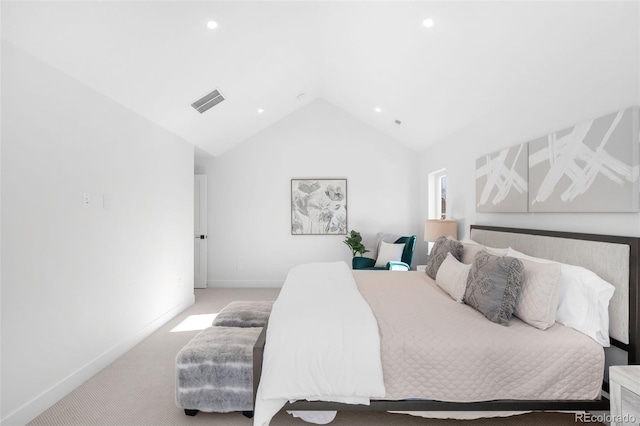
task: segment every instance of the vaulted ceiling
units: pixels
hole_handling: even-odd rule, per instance
[[[484,1],[282,1],[220,1],[18,2],[2,1],[2,38],[161,126],[177,134],[213,156],[221,154],[319,96],[418,152],[489,114],[507,116],[516,108],[524,114],[560,114],[596,97],[601,90],[638,90],[640,37],[639,2],[573,1],[562,2]],[[190,104],[216,87],[227,99],[201,115]],[[433,28],[422,25],[426,18],[433,19]],[[218,28],[208,29],[207,22],[216,21]]]

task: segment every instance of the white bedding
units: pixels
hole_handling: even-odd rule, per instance
[[[360,404],[369,404],[370,399],[384,397],[385,393],[380,352],[380,343],[377,323],[371,309],[358,290],[350,269],[344,262],[306,264],[294,268],[290,271],[272,310],[267,331],[261,378],[256,399],[254,426],[267,426],[272,418],[289,400],[318,400]]]
[[[303,400],[368,404],[370,399],[423,399],[463,402],[495,400],[591,400],[599,397],[604,365],[604,349],[590,338],[558,323],[543,332],[513,317],[507,328],[491,322],[472,308],[454,301],[423,273],[409,272],[351,271],[344,262],[302,265],[291,270],[272,311],[267,331],[262,373],[256,401],[254,425],[267,426],[272,418],[288,401]],[[324,413],[321,419],[304,419],[325,424],[333,418]]]

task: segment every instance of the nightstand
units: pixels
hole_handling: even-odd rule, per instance
[[[426,266],[428,265],[417,265],[416,267],[416,271],[422,272],[425,273],[426,271]]]
[[[637,425],[640,421],[640,365],[629,365],[625,366],[611,366],[609,372],[609,378],[611,402],[610,406],[611,422],[611,426],[618,426]]]

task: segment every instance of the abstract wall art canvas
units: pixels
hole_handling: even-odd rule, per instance
[[[490,154],[481,157],[476,160],[476,212],[526,212],[528,200],[527,163],[527,144],[525,143]]]
[[[347,179],[291,179],[291,235],[345,235],[347,231]]]
[[[529,143],[529,212],[639,212],[639,128],[638,124],[639,112],[638,107],[631,107],[534,140]]]

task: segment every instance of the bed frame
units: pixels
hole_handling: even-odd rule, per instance
[[[500,400],[468,403],[425,400],[371,400],[370,405],[359,405],[314,401],[299,401],[285,404],[284,410],[305,411],[309,410],[328,411],[534,411],[557,410],[579,411],[586,410],[596,411],[609,410],[609,401],[605,395],[596,400]],[[626,353],[627,364],[640,364],[640,295],[639,272],[640,238],[564,232],[495,227],[493,226],[471,225],[471,231],[489,231],[502,233],[548,237],[563,239],[592,241],[625,245],[629,247],[628,308],[628,343],[622,343],[626,338],[619,339],[611,338],[611,344]],[[254,363],[253,381],[255,397],[262,370],[262,363],[267,327],[265,326],[254,347],[253,355]],[[605,371],[604,392],[608,391],[608,376]],[[513,247],[522,251],[526,249]],[[624,311],[626,315],[626,305]]]

